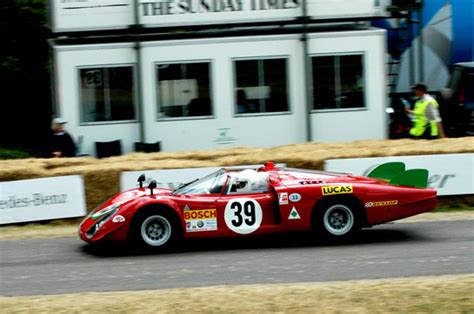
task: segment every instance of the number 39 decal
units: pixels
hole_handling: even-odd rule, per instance
[[[226,224],[231,230],[237,233],[242,234],[247,234],[251,233],[255,231],[259,228],[262,221],[262,210],[260,204],[256,201],[252,199],[246,198],[236,198],[238,199],[233,199],[226,204],[224,217]]]

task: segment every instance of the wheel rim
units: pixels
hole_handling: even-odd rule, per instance
[[[337,236],[343,235],[347,233],[352,229],[354,222],[354,217],[352,211],[347,207],[343,205],[333,205],[325,212],[323,220],[324,220],[324,226],[328,232],[334,235],[339,235]]]
[[[144,242],[151,246],[155,246],[155,247],[164,245],[171,237],[172,229],[170,222],[164,217],[159,215],[155,215],[149,217],[145,219],[141,226],[141,235]]]

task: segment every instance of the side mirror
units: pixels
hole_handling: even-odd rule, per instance
[[[145,180],[146,179],[145,174],[141,174],[138,178],[137,181],[139,184],[141,189],[143,187],[143,183]]]
[[[153,195],[153,188],[154,190],[157,186],[157,182],[154,180],[150,182],[148,186],[148,187],[150,190],[150,195]]]

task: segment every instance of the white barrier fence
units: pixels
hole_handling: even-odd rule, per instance
[[[5,182],[0,182],[0,225],[4,224],[66,218],[79,217],[86,215],[86,206],[83,180],[81,176],[65,176],[61,177],[55,177]]]
[[[447,154],[429,155],[407,156],[380,157],[370,158],[339,159],[327,160],[325,163],[325,171],[345,172],[363,176],[367,175],[371,170],[382,163],[398,161],[405,163],[407,169],[423,168],[429,170],[429,186],[438,190],[438,195],[444,196],[451,195],[465,195],[474,194],[474,154],[470,153],[463,154]]]

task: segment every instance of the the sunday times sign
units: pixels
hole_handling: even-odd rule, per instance
[[[37,179],[2,182],[0,184],[0,225],[5,224],[36,221],[78,217],[84,216],[86,212],[85,197],[83,180],[81,176],[63,176]]]
[[[145,27],[158,27],[183,26],[209,24],[227,24],[248,22],[288,21],[296,19],[302,16],[303,0],[50,0],[52,11],[52,28],[54,32],[59,32],[127,28],[137,22]],[[330,0],[308,0],[308,15],[312,18],[320,19],[329,18],[348,18],[365,16],[369,17],[381,15],[383,5],[376,1],[370,0]],[[137,14],[138,21],[135,21],[135,10]]]
[[[250,22],[281,20],[291,20],[301,15],[301,0],[177,0],[159,1],[141,0],[139,10],[140,19],[142,24],[149,27],[190,25],[227,23]]]

